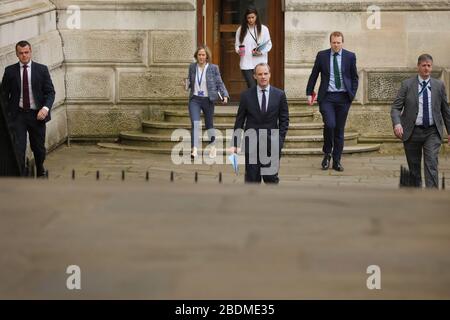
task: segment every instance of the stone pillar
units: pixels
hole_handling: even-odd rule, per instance
[[[450,86],[449,80],[450,64],[450,5],[448,0],[431,0],[423,1],[409,0],[397,1],[375,0],[328,0],[286,0],[285,28],[286,32],[285,61],[285,83],[288,97],[294,101],[305,102],[306,85],[317,51],[329,48],[329,34],[336,30],[342,31],[345,37],[344,47],[356,53],[360,80],[360,85],[357,96],[350,113],[349,126],[363,134],[384,135],[392,135],[389,113],[390,105],[398,91],[401,81],[416,73],[417,57],[422,53],[430,53],[434,59],[434,76],[445,81],[448,91]],[[381,9],[379,29],[374,23],[372,9]]]
[[[66,93],[64,79],[65,70],[63,64],[63,56],[61,38],[56,27],[56,14],[55,7],[49,0],[0,0],[0,72],[2,77],[6,66],[18,62],[15,52],[15,44],[20,40],[27,40],[32,44],[33,60],[48,65],[55,88],[56,94],[55,103],[52,110],[52,119],[47,125],[47,148],[52,149],[67,139],[67,126],[66,111],[64,103]]]
[[[192,61],[192,55],[195,49],[196,26],[195,1],[184,1],[166,0],[162,1],[142,0],[105,1],[97,0],[84,1],[74,0],[54,0],[58,14],[58,26],[64,42],[64,52],[67,69],[67,99],[69,134],[73,139],[93,139],[116,138],[121,130],[135,130],[141,128],[141,121],[148,117],[160,107],[164,108],[182,103],[185,108],[187,98],[181,80],[186,76],[188,64]],[[76,25],[76,14],[79,14],[80,25]]]

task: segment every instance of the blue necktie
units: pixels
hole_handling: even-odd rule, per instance
[[[422,82],[423,98],[423,126],[426,128],[428,128],[430,124],[429,113],[428,89],[426,88],[427,84],[426,80]]]
[[[262,104],[261,102],[262,106],[261,107],[262,113],[265,113],[266,111],[266,97],[265,93],[266,91],[264,88],[262,91]]]

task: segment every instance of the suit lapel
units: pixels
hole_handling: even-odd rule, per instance
[[[431,91],[432,109],[433,110],[437,112],[439,111],[440,100],[439,99],[438,84],[436,80],[432,78],[430,78]],[[434,114],[433,115],[434,117]]]
[[[32,62],[31,65],[31,84],[32,88],[37,88],[36,78],[37,76],[36,70],[36,66],[35,63]]]
[[[275,98],[274,96],[275,92],[273,89],[272,85],[270,88],[268,100],[267,113],[270,111],[272,111],[276,106],[276,104],[274,104]]]
[[[16,77],[17,83],[19,88],[21,88],[22,84],[21,83],[21,76],[20,71],[21,73],[20,67],[20,63],[17,63],[15,69],[16,69],[15,74],[16,72]]]
[[[415,80],[413,83],[413,87],[415,100],[415,106],[418,111],[419,107],[419,80],[417,76],[416,75]]]
[[[325,61],[326,63],[325,62],[326,69],[328,73],[329,76],[331,74],[330,69],[330,61],[331,49],[329,49],[325,52],[327,52]]]
[[[257,109],[257,113],[261,116],[262,116],[261,107],[259,102],[257,90],[257,86],[255,86],[251,89],[253,90],[252,95],[255,100],[256,104],[255,102],[255,106]]]

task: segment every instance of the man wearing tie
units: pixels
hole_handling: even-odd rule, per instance
[[[13,125],[16,145],[18,155],[22,172],[24,172],[27,137],[27,131],[29,136],[31,150],[33,150],[38,178],[44,176],[45,170],[43,166],[46,154],[45,144],[46,126],[46,122],[50,120],[50,110],[53,104],[55,97],[55,93],[52,81],[47,66],[35,62],[31,60],[32,52],[31,45],[26,41],[21,41],[16,44],[16,56],[20,59],[18,63],[6,67],[2,81],[1,92],[6,96],[7,102],[7,112]]]
[[[313,92],[319,73],[321,74],[321,80],[317,98],[319,105],[319,110],[322,116],[324,124],[324,128],[323,133],[324,143],[323,147],[324,157],[321,165],[323,170],[329,169],[331,158],[333,158],[333,163],[332,168],[337,171],[345,170],[341,164],[341,157],[344,145],[344,133],[345,125],[350,106],[356,94],[358,86],[358,77],[356,63],[356,57],[354,53],[343,49],[344,37],[341,32],[336,31],[330,34],[330,40],[331,48],[326,50],[321,51],[317,54],[313,68],[307,84],[306,94],[310,105],[314,103],[312,96]]]
[[[438,156],[442,141],[444,137],[443,129],[444,123],[447,130],[450,146],[450,109],[448,103],[445,86],[441,80],[431,78],[433,59],[429,54],[421,54],[418,59],[418,75],[402,82],[401,87],[391,109],[391,117],[393,125],[394,133],[397,137],[403,141],[404,147],[409,169],[414,177],[416,187],[422,187],[421,168],[422,152],[424,161],[425,184],[427,188],[438,188]]]
[[[286,95],[283,91],[270,85],[270,66],[266,63],[259,63],[254,70],[254,77],[257,82],[257,86],[244,91],[241,95],[239,106],[234,127],[233,141],[233,145],[230,152],[235,153],[239,144],[241,134],[245,124],[244,144],[245,152],[245,183],[261,183],[262,178],[265,183],[279,184],[278,174],[280,157],[283,144],[288,130],[289,122],[289,113]]]

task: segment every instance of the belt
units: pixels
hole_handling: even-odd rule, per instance
[[[30,109],[32,108],[28,109],[24,109],[20,107],[19,108],[19,112],[27,113],[32,112],[36,112],[39,110],[35,109]]]
[[[426,129],[436,127],[436,125],[432,124],[434,125],[429,125],[431,126],[426,127],[422,125],[415,125],[415,127],[422,129]]]

